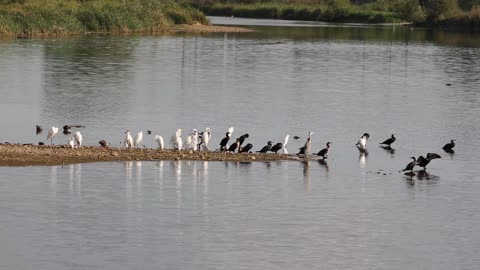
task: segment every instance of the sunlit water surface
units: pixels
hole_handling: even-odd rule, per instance
[[[480,213],[480,138],[480,37],[400,27],[379,27],[227,18],[212,18],[213,23],[247,25],[256,30],[252,33],[144,35],[114,36],[104,35],[55,39],[0,40],[0,142],[45,142],[46,132],[35,136],[34,128],[37,123],[45,127],[78,124],[87,126],[81,130],[86,145],[96,145],[100,139],[106,139],[113,146],[119,146],[125,131],[153,130],[152,135],[146,135],[142,144],[154,148],[153,134],[159,134],[168,140],[176,128],[212,128],[215,147],[229,126],[236,126],[233,137],[249,132],[249,141],[258,150],[269,140],[281,142],[286,133],[302,137],[297,141],[291,139],[287,148],[292,154],[302,146],[308,131],[313,131],[313,147],[316,152],[328,141],[333,142],[328,161],[254,163],[166,161],[80,164],[50,167],[0,168],[0,269],[423,269],[477,269],[480,264]],[[434,151],[443,157],[429,164],[429,175],[406,176],[397,172],[409,162],[409,157],[422,155]],[[368,156],[360,155],[354,145],[363,132],[371,133]],[[392,152],[384,150],[377,145],[393,133],[399,137]],[[458,140],[455,154],[444,153],[441,147],[452,138]],[[63,134],[53,139],[56,144],[67,143]]]

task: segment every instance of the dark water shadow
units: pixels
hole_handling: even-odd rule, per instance
[[[393,154],[394,156],[396,150],[390,146],[385,146],[381,145],[380,147],[385,150],[385,152],[389,153],[389,155],[390,153],[392,158],[393,158]]]

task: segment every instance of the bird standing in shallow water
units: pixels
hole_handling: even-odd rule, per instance
[[[326,148],[320,150],[316,155],[320,156],[321,157],[324,159],[325,159],[328,157],[326,156],[329,150],[331,142],[327,142],[326,147]]]
[[[413,168],[415,167],[416,163],[416,158],[414,157],[410,157],[414,160],[408,164],[407,165],[401,172],[408,171],[410,171],[410,173],[413,173]]]
[[[359,150],[364,151],[366,150],[367,141],[369,137],[369,134],[368,133],[364,133],[360,139],[357,143],[356,146],[357,146]]]
[[[417,160],[417,165],[424,168],[422,169],[425,171],[426,171],[426,167],[430,162],[431,160],[441,158],[441,156],[435,153],[427,153],[426,157],[420,156],[419,157]]]
[[[51,145],[53,145],[53,138],[58,132],[58,128],[56,127],[51,127],[51,128],[48,133],[47,137],[48,138],[46,139],[51,141]]]
[[[388,145],[390,147],[392,143],[394,143],[396,141],[396,137],[394,135],[393,133],[391,136],[392,137],[386,140],[379,144],[384,145]]]
[[[447,152],[449,151],[453,151],[453,149],[455,146],[455,140],[451,140],[451,142],[444,145],[444,146],[441,148]]]

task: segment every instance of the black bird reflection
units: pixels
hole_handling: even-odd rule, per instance
[[[393,155],[394,153],[395,155],[395,149],[390,146],[380,145],[382,146],[379,146],[387,152]]]

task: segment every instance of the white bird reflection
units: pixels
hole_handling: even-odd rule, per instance
[[[360,168],[365,169],[366,165],[366,159],[367,153],[363,151],[360,151],[359,158]]]
[[[311,190],[310,181],[310,161],[308,160],[302,162],[303,164],[303,168],[304,182],[306,192]]]
[[[71,165],[66,165],[68,166],[69,176],[69,190],[70,194],[74,194],[79,197],[81,196],[82,182],[81,169],[82,171],[82,164],[69,164]]]

